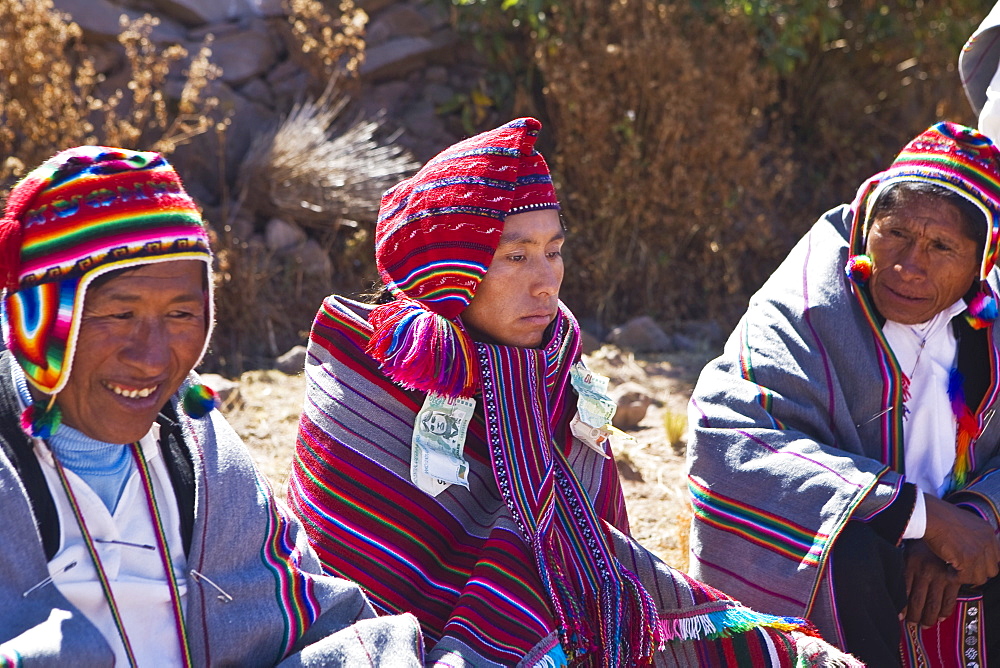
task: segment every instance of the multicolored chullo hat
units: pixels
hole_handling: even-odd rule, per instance
[[[428,162],[418,173],[386,192],[382,198],[375,239],[377,266],[383,282],[397,299],[373,310],[370,321],[375,329],[367,352],[380,362],[384,373],[403,387],[450,396],[471,396],[476,389],[471,340],[458,318],[471,301],[497,249],[507,215],[559,206],[547,165],[534,146],[541,123],[534,118],[521,118],[453,145]]]
[[[87,287],[100,275],[123,268],[152,263],[185,259],[202,260],[210,273],[212,259],[205,225],[193,200],[185,193],[180,178],[160,154],[97,146],[83,146],[59,152],[29,174],[11,190],[0,226],[0,268],[4,292],[4,339],[32,386],[53,398],[65,387],[71,372]],[[213,320],[210,275],[206,308],[210,331]]]
[[[906,145],[887,170],[875,175],[862,185],[852,206],[854,221],[851,238],[851,255],[846,268],[848,276],[857,283],[865,283],[873,271],[871,260],[865,253],[868,232],[872,223],[871,212],[880,195],[893,185],[906,182],[920,182],[938,185],[956,193],[975,205],[982,213],[988,227],[981,265],[979,290],[969,303],[967,318],[973,327],[981,328],[997,317],[996,300],[985,279],[996,263],[1000,233],[1000,153],[989,138],[974,129],[953,123],[941,122],[931,127]]]

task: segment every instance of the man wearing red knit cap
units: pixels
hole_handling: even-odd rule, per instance
[[[237,436],[214,408],[213,395],[191,371],[205,351],[213,322],[211,253],[205,224],[174,170],[160,154],[86,145],[58,153],[29,175],[11,191],[0,228],[5,350],[0,358],[0,545],[0,666],[373,665],[419,665],[419,631],[412,617],[378,618],[356,584],[323,575],[298,523],[273,495]]]
[[[454,666],[503,666],[737,665],[732,657],[745,656],[745,666],[790,665],[798,657],[813,657],[825,665],[853,665],[817,638],[801,620],[760,615],[660,562],[628,536],[628,521],[609,442],[614,404],[606,397],[606,380],[588,371],[580,359],[580,332],[574,316],[558,298],[562,277],[564,232],[548,167],[534,145],[541,123],[526,117],[453,145],[384,195],[376,231],[376,258],[384,289],[374,305],[333,296],[324,301],[313,325],[306,364],[307,392],[288,495],[327,571],[359,582],[380,611],[414,613],[428,638],[430,664]]]

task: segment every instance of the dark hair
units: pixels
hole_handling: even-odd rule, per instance
[[[977,244],[978,256],[981,260],[985,247],[989,226],[982,211],[968,199],[954,191],[943,186],[924,182],[903,182],[890,186],[880,194],[872,207],[869,224],[880,216],[895,212],[916,198],[925,197],[942,198],[957,209],[964,224],[964,234]]]
[[[372,284],[370,291],[361,295],[361,300],[366,303],[375,305],[379,305],[389,303],[396,300],[390,289],[378,280]]]
[[[94,278],[88,287],[88,290],[94,290],[98,289],[107,283],[114,279],[148,265],[144,264],[139,264],[132,266],[128,266],[110,271],[102,274]],[[206,270],[203,275],[202,282],[203,291],[208,289],[208,270],[206,264]]]

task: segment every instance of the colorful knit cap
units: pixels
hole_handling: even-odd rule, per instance
[[[981,290],[970,304],[970,322],[975,326],[982,326],[996,315],[995,301],[985,279],[996,263],[1000,233],[1000,153],[989,138],[974,129],[953,123],[941,122],[931,127],[906,145],[887,170],[872,177],[861,186],[851,207],[854,218],[851,240],[851,256],[848,261],[847,273],[853,280],[864,283],[871,274],[871,263],[864,254],[874,205],[880,196],[891,186],[906,182],[923,182],[943,187],[965,198],[981,211],[988,226],[980,270]]]
[[[123,268],[158,262],[188,259],[205,261],[208,273],[212,262],[206,229],[199,212],[172,167],[157,153],[84,145],[58,153],[29,174],[11,190],[0,226],[0,269],[6,294],[4,304],[4,340],[29,380],[38,389],[51,396],[63,390],[70,375],[87,287],[97,276]],[[206,303],[209,329],[213,320],[211,293]]]
[[[472,342],[457,318],[470,303],[494,256],[507,215],[559,206],[545,159],[533,148],[541,123],[533,118],[521,118],[451,146],[429,161],[418,173],[386,192],[382,199],[375,240],[377,266],[383,282],[397,299],[374,310],[371,320],[375,330],[367,352],[381,363],[383,372],[403,387],[452,396],[472,396],[476,388]]]

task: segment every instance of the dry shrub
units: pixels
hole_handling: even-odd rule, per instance
[[[552,38],[539,49],[539,62],[546,80],[545,101],[556,135],[555,167],[560,179],[562,203],[571,231],[572,258],[565,285],[566,299],[576,310],[593,313],[605,322],[618,322],[642,312],[663,318],[697,318],[728,313],[739,307],[749,286],[759,284],[769,259],[776,256],[776,227],[765,213],[785,196],[789,176],[782,144],[769,136],[765,110],[776,101],[776,78],[757,67],[758,53],[743,21],[722,16],[708,23],[684,3],[649,0],[565,0],[550,22]]]
[[[792,132],[795,149],[793,160],[798,164],[796,190],[799,208],[812,214],[802,219],[808,225],[826,208],[851,199],[862,180],[885,168],[905,143],[938,120],[951,120],[975,126],[976,121],[967,102],[957,72],[957,51],[993,3],[979,0],[956,0],[950,3],[914,3],[909,0],[887,0],[878,3],[867,1],[840,5],[842,24],[835,39],[822,40],[816,35],[804,46],[809,58],[784,78],[781,111]]]
[[[363,121],[352,124],[340,133],[334,133],[335,124],[349,99],[335,93],[332,85],[321,98],[296,104],[279,126],[255,138],[242,165],[240,176],[243,207],[260,215],[280,218],[326,229],[346,224],[355,228],[360,220],[374,220],[382,192],[419,166],[403,149],[391,143],[380,145],[375,138],[381,129],[377,122]]]
[[[284,0],[292,39],[300,46],[298,60],[311,75],[313,81],[318,82],[321,88],[331,77],[344,75],[353,76],[364,59],[365,42],[364,37],[368,16],[363,10],[355,6],[353,0],[341,0],[338,5],[339,13],[330,14],[320,0]]]
[[[51,0],[0,0],[0,53],[4,54],[0,83],[0,154],[6,158],[0,168],[0,186],[8,185],[58,150],[81,144],[106,144],[131,148],[153,148],[167,153],[213,125],[210,114],[216,102],[201,98],[206,83],[219,72],[209,64],[210,50],[205,46],[193,60],[178,109],[171,108],[161,93],[170,67],[188,53],[179,46],[160,51],[148,38],[157,20],[148,16],[135,22],[123,21],[119,42],[124,48],[131,78],[126,88],[103,98],[97,91],[104,75],[98,75],[81,42],[81,29],[66,15],[54,10]]]
[[[355,291],[362,285],[370,285],[376,276],[372,233],[382,192],[420,166],[401,148],[391,143],[375,140],[382,132],[378,122],[360,121],[341,130],[337,121],[347,101],[329,89],[322,98],[297,104],[279,126],[255,139],[241,167],[239,182],[239,208],[262,222],[275,217],[300,226],[327,252],[332,264],[332,280],[305,267],[295,255],[270,253],[259,239],[238,239],[230,229],[224,230],[217,245],[221,267],[217,301],[219,326],[214,337],[217,366],[230,374],[267,364],[276,356],[301,341],[322,299],[335,290]]]

